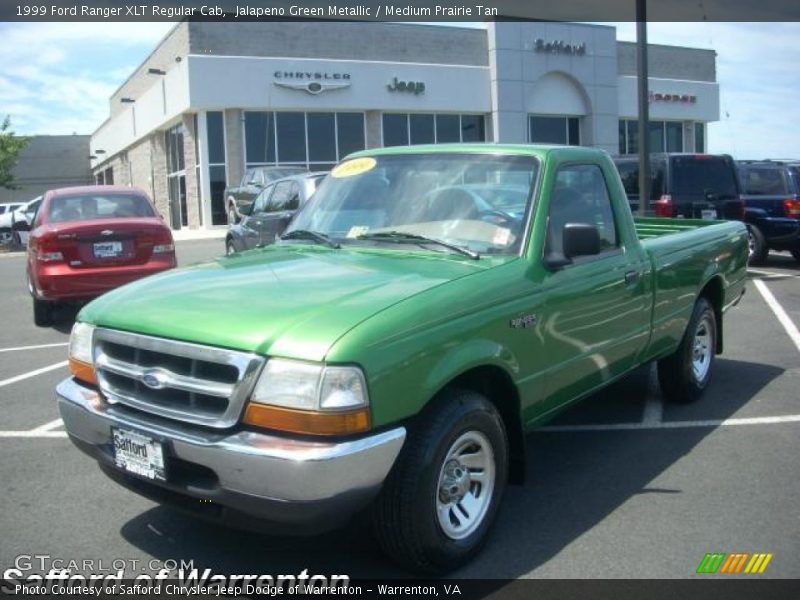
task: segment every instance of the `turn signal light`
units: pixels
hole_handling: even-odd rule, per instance
[[[332,412],[323,412],[291,409],[280,407],[269,406],[251,402],[246,409],[243,422],[250,425],[295,433],[315,435],[343,435],[363,432],[368,430],[370,426],[370,416],[367,408],[350,411]]]
[[[86,383],[96,385],[97,381],[94,367],[91,365],[73,358],[69,358],[69,368],[74,377]]]

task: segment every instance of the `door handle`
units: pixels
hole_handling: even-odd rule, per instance
[[[631,285],[637,283],[639,280],[641,275],[639,271],[627,271],[624,276],[624,280],[626,285]]]

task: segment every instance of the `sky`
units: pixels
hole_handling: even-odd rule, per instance
[[[0,23],[0,119],[10,114],[13,130],[20,134],[91,134],[108,117],[108,98],[144,59],[171,27],[173,23]],[[800,99],[800,23],[651,23],[648,27],[649,42],[717,50],[717,76],[720,87],[720,121],[708,125],[709,152],[728,152],[738,158],[800,157]],[[635,40],[635,23],[607,23],[616,26],[618,40]]]

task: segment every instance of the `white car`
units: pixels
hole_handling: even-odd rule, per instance
[[[42,201],[42,195],[28,202],[21,204],[14,210],[7,210],[0,215],[0,243],[9,243],[12,239],[13,233],[18,232],[20,243],[24,245],[27,243],[31,221]],[[23,229],[19,229],[19,224],[28,224]]]
[[[16,210],[24,204],[22,203],[0,203],[0,215],[4,214],[8,212]]]

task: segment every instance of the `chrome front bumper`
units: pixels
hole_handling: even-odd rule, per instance
[[[135,413],[127,408],[106,404],[97,391],[68,378],[58,385],[56,392],[60,412],[69,436],[78,447],[98,461],[106,474],[121,484],[156,500],[180,505],[191,510],[196,507],[203,515],[235,521],[251,516],[269,523],[292,525],[313,531],[328,528],[362,508],[374,497],[395,461],[405,440],[406,430],[400,427],[358,439],[344,442],[309,441],[250,431],[226,432],[209,430]],[[111,426],[132,430],[164,442],[167,482],[158,482],[123,473],[114,464]]]

